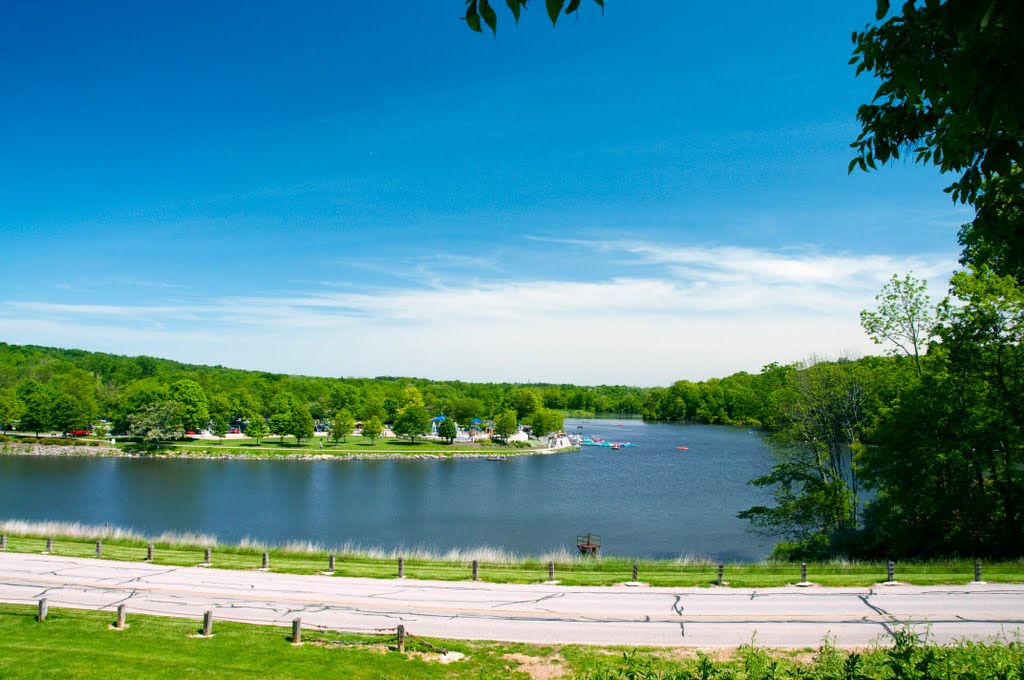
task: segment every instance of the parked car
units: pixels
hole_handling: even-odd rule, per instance
[[[230,434],[240,434],[240,429],[236,427],[230,429]]]
[[[92,434],[91,430],[80,429],[82,430],[71,430],[68,434],[72,436],[88,436]]]

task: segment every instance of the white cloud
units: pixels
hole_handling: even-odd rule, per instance
[[[700,379],[744,370],[755,371],[768,362],[798,360],[813,354],[877,351],[858,327],[857,311],[873,304],[873,297],[890,275],[912,270],[941,287],[955,263],[940,257],[824,254],[809,248],[773,251],[728,247],[666,247],[645,242],[573,242],[609,257],[630,257],[632,275],[593,281],[567,281],[553,277],[522,281],[494,280],[360,291],[322,289],[299,295],[227,297],[203,303],[79,305],[58,302],[8,301],[0,304],[0,322],[7,342],[29,342],[134,354],[141,353],[184,360],[266,370],[325,375],[413,375],[437,378],[555,381],[582,383],[666,384],[680,378]]]

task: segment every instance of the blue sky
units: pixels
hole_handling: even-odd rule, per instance
[[[912,271],[929,279],[938,298],[956,262],[956,230],[970,215],[940,191],[948,182],[932,169],[900,163],[871,174],[847,174],[856,108],[870,98],[875,84],[849,67],[850,34],[873,19],[874,0],[837,3],[691,3],[608,0],[605,16],[590,2],[552,29],[540,0],[534,0],[518,28],[501,3],[498,39],[471,33],[459,19],[463,2],[398,3],[264,2],[0,3],[0,123],[6,135],[0,151],[0,339],[293,373],[652,385],[757,370],[769,361],[878,351],[859,329],[857,316],[891,274]]]

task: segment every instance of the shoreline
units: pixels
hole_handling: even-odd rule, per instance
[[[202,452],[189,449],[179,452],[168,449],[151,452],[128,451],[114,446],[62,445],[47,445],[35,443],[5,442],[0,447],[0,455],[35,457],[151,458],[166,459],[219,460],[274,460],[307,461],[334,460],[340,461],[361,460],[436,460],[494,458],[505,460],[513,457],[557,454],[578,451],[580,447],[521,449],[516,449],[481,452],[430,450],[414,453],[372,453],[350,450],[340,450],[334,453],[278,453],[273,449],[256,449],[251,452],[228,452],[206,449]]]

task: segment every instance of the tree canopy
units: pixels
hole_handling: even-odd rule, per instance
[[[464,19],[467,25],[471,30],[482,33],[485,24],[496,37],[498,17],[496,10],[492,7],[491,0],[467,0]],[[544,0],[547,13],[554,27],[561,15],[568,15],[576,13],[580,7],[582,0]],[[516,23],[519,21],[522,11],[527,8],[528,0],[505,0],[508,7]],[[604,0],[593,0],[603,11],[604,5]]]
[[[853,34],[855,47],[851,61],[858,74],[870,73],[881,81],[871,102],[858,107],[857,118],[863,130],[852,146],[857,153],[849,168],[873,169],[910,152],[916,162],[933,165],[958,177],[946,188],[954,200],[974,205],[977,216],[960,236],[967,257],[979,250],[1000,252],[1005,268],[997,273],[1020,276],[1024,262],[1024,220],[1020,219],[1024,198],[1024,179],[1017,168],[1024,164],[1024,22],[1024,4],[1018,0],[912,0],[903,4],[901,11],[879,24]],[[877,17],[880,21],[890,14],[889,0],[879,0]]]

